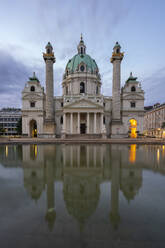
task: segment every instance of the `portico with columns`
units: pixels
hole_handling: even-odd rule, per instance
[[[80,111],[77,112],[73,111],[69,112],[65,111],[67,112],[63,112],[63,132],[66,134],[100,134],[102,133],[103,125],[103,112],[99,112],[95,111],[96,112],[90,111],[86,112]]]
[[[99,106],[101,105],[83,99],[78,102],[75,103],[75,102],[63,107],[63,125],[62,130],[63,136],[68,134],[72,135],[77,134],[102,134],[105,128],[104,125],[104,113],[103,106]]]

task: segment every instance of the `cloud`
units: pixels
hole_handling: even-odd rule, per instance
[[[62,77],[66,65],[69,59],[73,57],[77,52],[77,47],[80,37],[80,33],[82,32],[87,49],[87,53],[91,55],[96,60],[102,76],[103,92],[108,88],[108,95],[111,95],[112,67],[109,62],[114,42],[113,33],[116,32],[118,25],[126,19],[133,5],[131,0],[127,0],[127,4],[124,0],[115,1],[117,0],[86,0],[82,1],[78,0],[67,1],[55,0],[38,0],[34,1],[30,0],[24,4],[16,2],[14,5],[15,11],[11,11],[9,17],[11,16],[14,25],[9,26],[6,17],[3,18],[5,29],[9,32],[5,32],[3,36],[9,39],[4,43],[0,43],[0,47],[7,49],[0,52],[0,76],[1,93],[0,106],[4,105],[21,106],[21,92],[29,76],[35,71],[42,85],[44,86],[45,74],[44,63],[41,56],[41,52],[44,51],[44,46],[48,41],[52,42],[56,58],[56,63],[54,67],[54,91],[55,95],[62,95],[61,87]],[[5,7],[7,10],[9,0]],[[10,51],[10,54],[5,52],[6,50]],[[10,40],[12,34],[12,41]],[[25,14],[25,9],[27,10]],[[18,11],[19,15],[17,16]]]
[[[160,69],[156,71],[152,74],[147,77],[143,80],[143,88],[145,92],[146,105],[152,105],[158,102],[163,103],[165,102],[165,98],[164,94],[165,90],[165,67],[161,67]]]
[[[44,61],[42,66],[37,65],[33,67],[26,64],[24,64],[20,61],[16,60],[16,58],[10,54],[4,51],[0,50],[0,108],[5,107],[21,107],[21,93],[29,77],[30,76],[31,76],[33,71],[35,71],[42,85],[44,86],[45,76],[45,68]],[[61,84],[63,72],[63,68],[61,67],[55,67],[54,73],[55,89],[55,95],[62,95]]]
[[[21,96],[20,95],[21,89],[26,81],[30,71],[29,67],[24,65],[23,63],[18,61],[8,53],[5,51],[0,50],[0,106],[20,106],[20,100]]]

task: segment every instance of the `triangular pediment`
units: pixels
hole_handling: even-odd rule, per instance
[[[81,108],[86,109],[91,108],[95,109],[102,108],[104,107],[99,104],[93,102],[89,100],[83,99],[81,99],[81,100],[73,102],[69,104],[69,103],[63,107],[66,108],[80,109],[78,108],[83,109]]]
[[[134,94],[130,93],[132,94],[129,93],[127,94],[123,94],[122,99],[127,100],[133,100],[131,99],[136,100],[144,100],[144,96],[141,94],[136,93]]]

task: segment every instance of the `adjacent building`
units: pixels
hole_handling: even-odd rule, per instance
[[[144,132],[146,136],[160,138],[165,138],[165,103],[161,104],[158,103],[154,105],[149,107],[146,107],[146,112],[144,118]]]
[[[20,122],[21,116],[21,109],[9,108],[4,108],[0,110],[0,135],[7,135],[11,136],[13,135],[17,135],[17,127],[19,120]]]
[[[54,96],[53,65],[56,61],[51,43],[49,41],[46,47],[46,51],[43,55],[46,68],[46,93],[35,74],[28,80],[22,93],[22,132],[24,136],[33,137],[62,137],[62,138],[83,136],[103,138],[109,137],[116,138],[129,137],[127,136],[135,137],[139,134],[143,133],[144,105],[144,94],[140,82],[131,74],[121,89],[121,65],[124,55],[121,51],[121,47],[117,41],[114,47],[112,54],[111,61],[113,68],[112,93],[112,97],[102,95],[101,92],[102,83],[99,69],[95,60],[86,53],[86,47],[82,37],[77,47],[77,54],[72,57],[67,64],[63,75],[62,84],[62,96]]]

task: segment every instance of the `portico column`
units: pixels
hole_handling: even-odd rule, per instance
[[[96,133],[96,113],[94,113],[94,133]]]
[[[72,135],[73,131],[73,113],[70,113],[70,132]]]
[[[63,118],[63,128],[66,133],[66,113],[64,113]]]
[[[87,134],[89,134],[89,122],[90,124],[89,119],[89,113],[87,113]]]
[[[78,111],[78,134],[80,134],[80,113]]]

